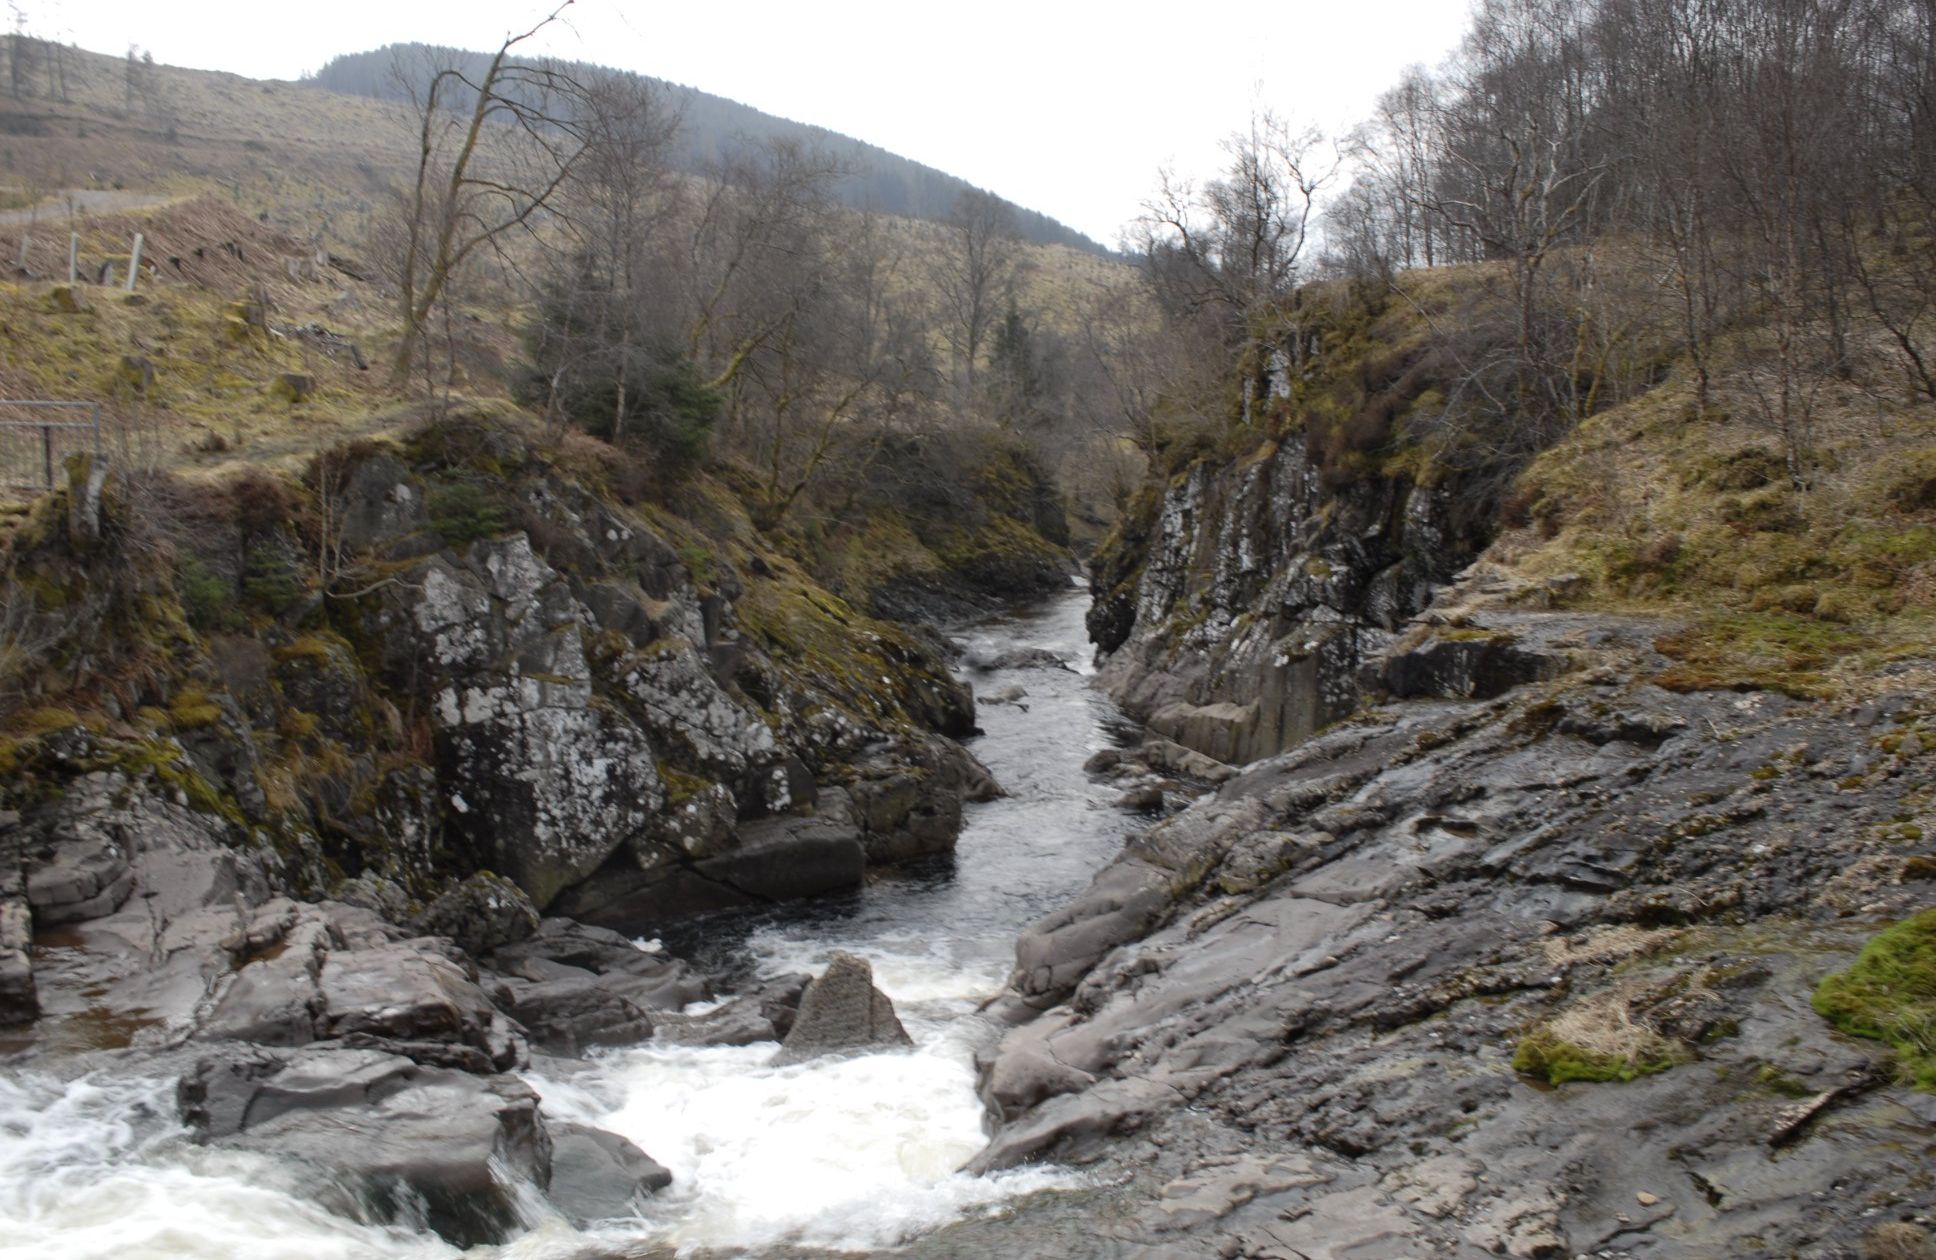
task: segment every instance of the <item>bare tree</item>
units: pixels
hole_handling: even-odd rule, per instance
[[[947,246],[936,259],[933,280],[944,314],[943,335],[949,347],[957,380],[972,394],[981,353],[994,326],[1012,297],[1019,266],[1018,237],[1013,210],[1007,202],[977,188],[960,193],[945,224]]]
[[[392,382],[402,386],[417,361],[431,320],[463,266],[481,251],[501,252],[517,234],[528,232],[550,210],[587,145],[583,85],[557,67],[517,63],[512,52],[557,19],[571,0],[524,33],[507,36],[481,73],[474,78],[458,67],[441,67],[412,98],[417,122],[417,156],[413,182],[401,198],[402,222],[398,280],[402,334],[393,363]]]
[[[1337,171],[1337,159],[1320,157],[1323,137],[1313,129],[1296,129],[1267,110],[1225,143],[1230,160],[1225,175],[1199,189],[1165,171],[1138,224],[1138,243],[1153,296],[1166,318],[1176,325],[1205,318],[1215,322],[1227,343],[1240,349],[1244,373],[1243,414],[1251,417],[1268,392],[1268,348],[1260,337],[1262,316],[1289,296],[1300,273],[1319,194]]]
[[[843,168],[826,154],[783,139],[735,153],[713,172],[687,232],[682,268],[688,356],[707,370],[709,387],[731,392],[751,357],[778,335],[813,288],[812,278],[834,209],[832,188]]]

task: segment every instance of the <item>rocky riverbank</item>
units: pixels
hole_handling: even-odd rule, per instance
[[[1656,639],[1672,628],[1642,619],[1525,610],[1541,588],[1480,564],[1361,674],[1378,703],[1289,750],[1245,765],[1208,797],[1132,841],[1085,895],[1024,933],[1005,1011],[1018,1025],[984,1061],[984,1096],[1001,1127],[977,1168],[1045,1158],[1090,1163],[1138,1188],[1092,1254],[1339,1257],[1372,1255],[1691,1256],[1907,1254],[1861,1250],[1880,1225],[1924,1230],[1936,1201],[1936,1100],[1896,1082],[1885,1045],[1844,1036],[1809,1006],[1818,981],[1848,964],[1877,925],[1931,904],[1936,867],[1925,835],[1936,712],[1927,661],[1902,661],[1836,704],[1754,692],[1662,690]]]

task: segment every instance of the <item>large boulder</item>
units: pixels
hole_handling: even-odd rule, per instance
[[[913,1043],[897,1017],[891,1000],[872,984],[871,964],[857,956],[836,950],[825,972],[805,989],[794,1024],[773,1063],[779,1067],[830,1054],[864,1052],[911,1047]]]
[[[417,918],[415,927],[426,935],[447,937],[468,954],[480,957],[500,947],[517,944],[534,934],[541,918],[521,888],[505,878],[486,872],[471,876],[435,899]]]
[[[418,1209],[429,1227],[458,1247],[503,1242],[519,1223],[519,1184],[546,1185],[550,1179],[552,1146],[533,1089],[513,1076],[484,1077],[419,1065],[404,1057],[371,1050],[316,1045],[283,1055],[250,1048],[204,1058],[178,1083],[178,1101],[184,1120],[200,1140],[289,1160],[316,1177],[312,1187],[327,1207],[369,1207],[388,1217],[405,1219]]]

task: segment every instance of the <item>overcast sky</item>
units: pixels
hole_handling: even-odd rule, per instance
[[[1336,131],[1359,118],[1406,64],[1435,64],[1456,44],[1465,27],[1467,0],[1174,0],[1170,3],[985,0],[946,5],[910,0],[748,0],[680,4],[577,0],[545,38],[543,51],[640,71],[851,135],[957,175],[1113,244],[1166,163],[1191,176],[1214,173],[1221,141],[1259,106]],[[331,0],[327,3],[119,0],[18,0],[32,31],[114,54],[135,43],[164,63],[291,79],[339,54],[410,40],[488,49],[542,17],[544,0]]]

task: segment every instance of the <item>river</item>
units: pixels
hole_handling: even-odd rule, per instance
[[[669,1255],[797,1255],[802,1249],[861,1252],[894,1245],[1022,1196],[1084,1187],[1078,1172],[1037,1167],[975,1179],[955,1172],[985,1141],[972,1057],[999,1032],[976,1009],[1003,986],[1018,929],[1079,891],[1116,851],[1132,825],[1081,767],[1089,755],[1131,733],[1115,707],[1089,685],[1084,591],[959,630],[971,662],[1030,648],[1045,649],[1070,667],[998,669],[973,675],[981,695],[1018,685],[1028,693],[1017,704],[983,705],[973,749],[1009,792],[1003,799],[970,806],[953,860],[877,877],[856,896],[763,915],[713,919],[666,941],[711,969],[743,978],[822,969],[834,949],[867,957],[915,1043],[914,1050],[768,1067],[775,1046],[697,1048],[645,1045],[609,1052],[568,1073],[530,1072],[548,1113],[621,1132],[674,1172],[674,1185],[648,1201],[641,1216],[576,1231],[532,1197],[528,1231],[504,1246],[467,1253],[510,1260]],[[255,1260],[442,1260],[457,1253],[427,1232],[358,1222],[315,1206],[301,1171],[254,1156],[195,1147],[175,1122],[170,1082],[95,1076],[73,1082],[0,1076],[0,1260],[133,1260],[138,1257]]]

